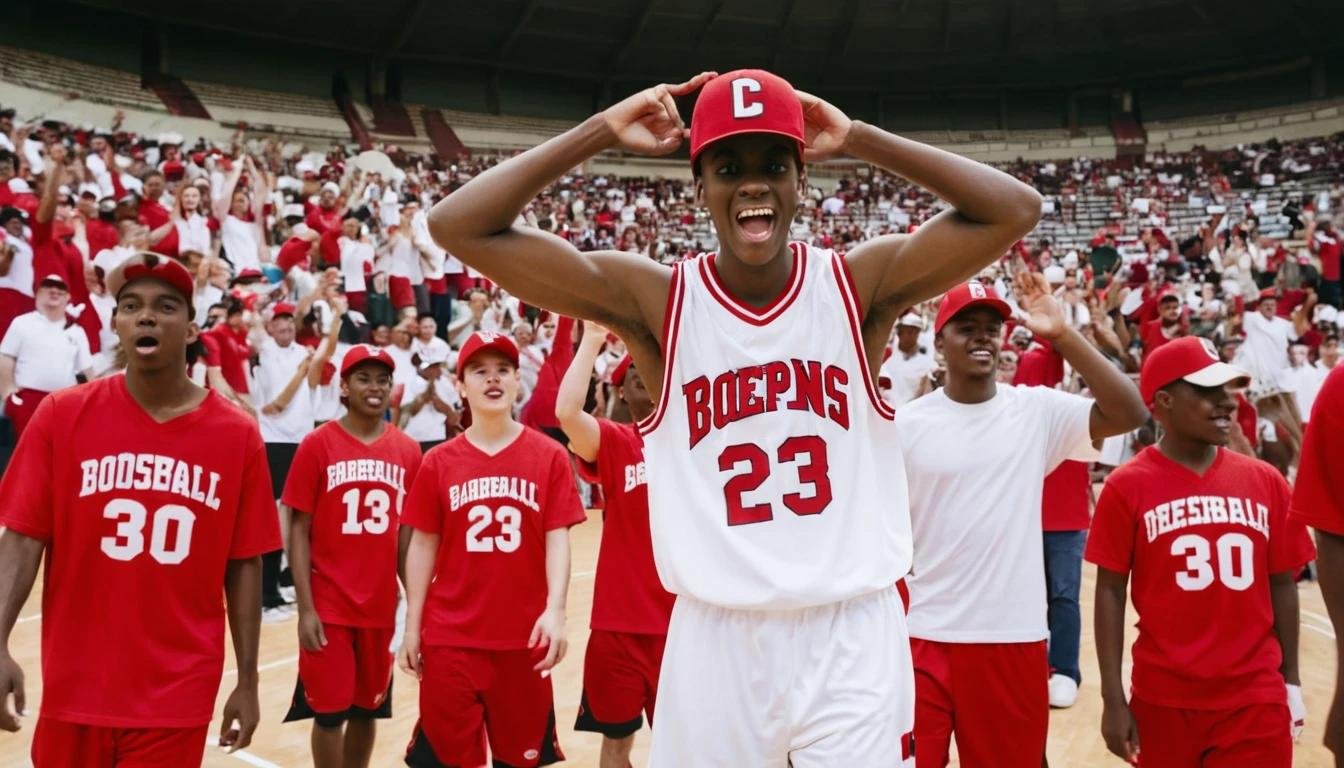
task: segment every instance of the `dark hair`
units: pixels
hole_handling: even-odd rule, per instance
[[[152,169],[143,177],[142,181],[148,181],[152,177],[157,176],[166,180],[165,174],[160,171],[156,169]]]
[[[421,312],[417,314],[416,318],[417,324],[427,318],[438,321],[431,312]]]

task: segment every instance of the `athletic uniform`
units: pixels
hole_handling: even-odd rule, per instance
[[[580,474],[601,485],[605,502],[603,527],[594,587],[590,634],[584,662],[583,693],[574,729],[597,732],[615,739],[627,737],[642,726],[641,712],[653,721],[659,673],[674,596],[663,588],[653,563],[649,526],[648,493],[642,439],[635,427],[598,418],[600,437],[596,463],[579,462]]]
[[[314,715],[320,725],[335,727],[351,715],[369,716],[383,705],[390,689],[393,658],[391,648],[398,596],[397,571],[399,517],[405,495],[417,473],[421,458],[418,444],[390,424],[379,438],[369,445],[350,434],[339,421],[331,421],[309,434],[299,446],[281,499],[288,507],[311,515],[311,584],[314,607],[322,624],[328,644],[318,651],[299,650],[299,685],[287,721]],[[390,706],[378,715],[390,717]]]
[[[942,388],[902,406],[897,422],[908,477],[915,557],[908,583],[911,599],[909,622],[917,690],[916,766],[946,766],[954,732],[962,765],[1039,768],[1046,743],[1048,716],[1047,607],[1041,509],[1044,477],[1067,458],[1090,459],[1090,399],[1044,387],[998,386],[991,400],[975,404],[955,403]]]
[[[0,525],[47,543],[42,600],[42,706],[31,752],[35,766],[110,766],[118,764],[175,768],[200,764],[224,664],[225,604],[221,597],[228,560],[251,558],[281,546],[264,449],[256,423],[213,392],[196,409],[159,424],[132,397],[121,374],[53,393],[40,404],[0,484]]]
[[[493,455],[485,454],[462,434],[427,453],[404,506],[403,524],[440,537],[434,576],[425,601],[421,645],[420,718],[405,759],[410,766],[470,766],[481,757],[480,732],[484,725],[496,767],[529,768],[563,760],[556,733],[551,679],[532,669],[546,654],[546,647],[528,648],[530,632],[547,603],[545,533],[585,520],[566,451],[554,441],[526,427],[512,443]]]
[[[1292,500],[1292,514],[1303,523],[1332,534],[1344,536],[1344,470],[1344,440],[1339,439],[1344,433],[1344,366],[1337,366],[1326,378],[1317,397],[1303,440],[1302,453]]]
[[[1288,516],[1289,490],[1286,482],[1269,464],[1223,449],[1201,477],[1151,446],[1110,475],[1099,498],[1086,551],[1087,561],[1120,574],[1132,572],[1131,596],[1139,618],[1139,633],[1132,650],[1133,668],[1130,707],[1137,723],[1143,767],[1232,766],[1287,768],[1291,763],[1290,719],[1270,596],[1269,575],[1297,570],[1315,555],[1304,525]]]
[[[913,685],[903,609],[893,584],[909,570],[911,545],[904,470],[891,408],[881,400],[867,366],[854,283],[841,256],[797,242],[789,244],[793,274],[777,299],[759,310],[736,301],[720,283],[712,253],[674,266],[665,326],[663,392],[654,412],[638,425],[644,437],[654,558],[663,584],[676,596],[658,692],[659,718],[653,739],[651,764],[656,768],[685,766],[890,765],[905,756],[913,720]]]

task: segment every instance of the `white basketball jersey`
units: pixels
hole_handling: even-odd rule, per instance
[[[788,609],[831,603],[892,586],[910,570],[912,542],[904,465],[890,407],[879,397],[863,351],[857,301],[844,259],[833,252],[791,242],[795,266],[785,291],[769,306],[755,309],[734,300],[718,280],[712,255],[702,255],[675,266],[664,334],[665,373],[658,407],[638,426],[644,435],[654,556],[660,577],[669,591],[720,606],[745,609]]]

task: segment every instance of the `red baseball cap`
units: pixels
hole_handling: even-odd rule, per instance
[[[277,302],[272,309],[272,317],[289,316],[294,316],[297,308],[294,304],[287,302]]]
[[[1140,378],[1140,388],[1144,403],[1151,408],[1157,391],[1177,380],[1183,380],[1197,386],[1208,387],[1224,385],[1237,380],[1244,380],[1249,384],[1250,374],[1241,368],[1221,362],[1212,342],[1202,337],[1187,336],[1166,343],[1147,355],[1143,362]]]
[[[457,361],[457,371],[459,379],[463,376],[466,366],[474,356],[485,350],[493,350],[503,355],[516,367],[519,363],[519,353],[516,344],[509,336],[489,331],[478,331],[473,333],[461,347]]]
[[[706,83],[699,93],[692,115],[690,145],[691,160],[693,167],[699,155],[709,144],[734,135],[749,133],[774,133],[797,141],[800,158],[805,145],[802,106],[791,83],[774,74],[760,69],[745,69],[722,74]]]
[[[381,348],[370,344],[360,344],[351,347],[345,354],[342,360],[340,371],[341,378],[345,379],[355,367],[366,362],[372,362],[383,365],[390,371],[395,371],[395,362],[388,352]]]
[[[939,306],[934,325],[934,333],[939,332],[944,325],[957,314],[966,309],[975,306],[990,306],[1006,320],[1012,317],[1011,307],[999,296],[993,287],[974,280],[955,287],[946,293]]]
[[[105,279],[105,285],[109,293],[115,298],[127,284],[140,279],[155,279],[167,284],[178,292],[190,304],[194,293],[194,278],[187,268],[177,260],[151,252],[141,252],[126,260],[111,272]]]
[[[627,354],[613,367],[611,375],[611,381],[614,386],[623,386],[628,370],[632,364],[632,358]]]

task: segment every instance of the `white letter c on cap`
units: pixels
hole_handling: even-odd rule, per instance
[[[746,103],[745,96],[747,92],[758,93],[762,90],[761,84],[753,78],[743,77],[732,81],[733,109],[733,116],[738,119],[755,117],[763,114],[764,106],[761,101],[754,101],[750,104]]]

